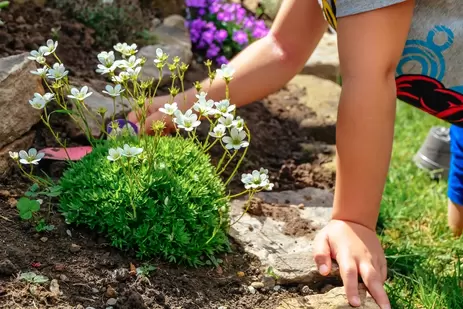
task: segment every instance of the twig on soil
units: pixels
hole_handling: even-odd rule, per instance
[[[14,222],[12,220],[4,216],[0,215],[0,218],[10,222]]]

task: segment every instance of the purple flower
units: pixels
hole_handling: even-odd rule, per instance
[[[211,45],[210,45],[208,50],[206,54],[206,56],[209,60],[210,59],[214,58],[219,55],[220,49],[217,45],[213,44]]]
[[[191,7],[203,8],[206,7],[206,3],[205,0],[186,0],[186,6]]]
[[[203,32],[202,37],[201,35],[201,40],[208,45],[212,44],[212,43],[214,39],[214,31],[211,30]]]
[[[236,21],[239,23],[245,18],[246,14],[246,10],[244,8],[240,7],[241,8],[238,8],[235,14],[236,18]]]
[[[228,32],[226,30],[222,29],[218,30],[215,34],[215,40],[220,43],[222,43],[228,36]]]
[[[138,134],[138,127],[133,123],[127,120],[123,119],[117,119],[113,121],[115,122],[110,122],[107,126],[107,131],[109,135],[113,130],[113,123],[117,124],[119,129],[121,129],[125,128],[129,126],[133,129],[136,134]]]
[[[245,31],[239,30],[238,30],[233,33],[233,40],[237,43],[241,45],[244,45],[248,43],[249,41],[248,35]]]
[[[255,22],[254,18],[250,17],[246,17],[243,22],[243,27],[247,29],[252,29],[254,26],[254,22]]]
[[[216,61],[218,65],[227,64],[228,64],[229,61],[228,60],[225,56],[221,56],[217,58]]]

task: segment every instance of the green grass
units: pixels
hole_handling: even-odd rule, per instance
[[[447,124],[399,101],[398,106],[393,157],[384,196],[379,223],[380,232],[390,271],[390,280],[388,284],[388,291],[392,304],[392,308],[415,308],[456,309],[463,308],[463,280],[460,256],[463,256],[463,241],[453,237],[447,226],[447,185],[446,181],[435,182],[424,172],[418,169],[412,161],[414,155],[419,149],[432,126]]]

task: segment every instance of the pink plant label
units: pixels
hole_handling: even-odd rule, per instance
[[[55,160],[67,160],[69,154],[69,159],[73,161],[77,161],[81,159],[86,155],[92,151],[92,147],[88,146],[84,146],[80,147],[72,147],[66,148],[66,150],[63,148],[45,148],[39,151],[44,153],[45,154],[44,159]]]

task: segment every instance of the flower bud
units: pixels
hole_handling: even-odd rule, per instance
[[[158,120],[152,123],[152,130],[156,133],[161,133],[165,128],[165,122],[160,120]]]
[[[98,107],[97,113],[99,114],[104,118],[105,113],[106,115],[107,110],[108,109],[104,107],[100,107],[99,109]]]
[[[174,64],[168,64],[168,68],[170,72],[175,72],[177,68],[177,64],[173,63]]]
[[[209,68],[210,66],[211,68],[212,62],[209,58],[208,60],[204,62],[205,66]]]
[[[180,62],[180,58],[177,56],[176,55],[173,59],[173,61],[176,65],[177,64]]]
[[[200,93],[202,89],[202,86],[200,82],[198,81],[197,81],[193,83],[194,87],[198,93]]]
[[[184,73],[188,70],[189,67],[190,66],[182,62],[181,66],[180,67],[180,71]]]

